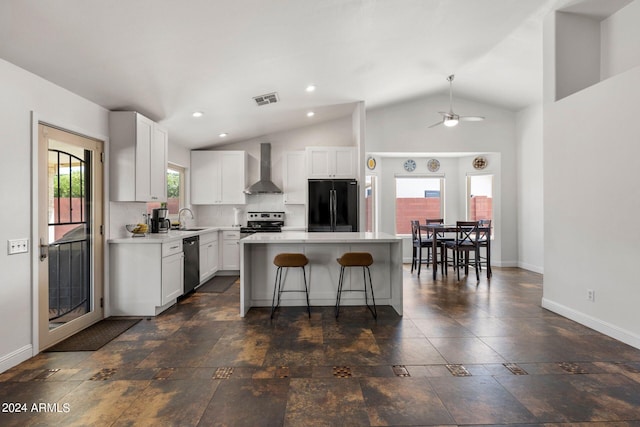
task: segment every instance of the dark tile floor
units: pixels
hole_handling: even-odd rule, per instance
[[[220,425],[252,426],[417,425],[575,425],[640,426],[640,351],[540,308],[542,276],[522,270],[494,268],[494,278],[456,282],[453,276],[433,282],[429,273],[419,279],[405,270],[404,317],[397,316],[390,307],[379,307],[377,322],[364,307],[344,307],[337,322],[331,308],[314,308],[309,320],[304,308],[284,307],[271,322],[268,309],[252,309],[245,319],[238,317],[239,285],[234,285],[224,294],[196,293],[156,318],[142,321],[97,352],[43,353],[0,375],[1,425],[161,426]],[[7,413],[9,402],[25,404],[26,413]],[[33,403],[46,405],[33,410]]]

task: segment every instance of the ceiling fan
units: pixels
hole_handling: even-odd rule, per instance
[[[439,112],[443,117],[442,121],[440,121],[428,127],[431,128],[443,124],[448,127],[452,127],[457,125],[461,121],[481,121],[485,119],[484,117],[480,116],[462,116],[458,115],[453,112],[452,103],[452,83],[455,77],[453,74],[446,77],[449,84],[450,105],[449,112]]]

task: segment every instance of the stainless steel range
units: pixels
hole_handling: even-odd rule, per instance
[[[241,239],[242,238],[255,233],[264,232],[281,232],[284,222],[285,212],[247,212],[247,226],[240,228]]]

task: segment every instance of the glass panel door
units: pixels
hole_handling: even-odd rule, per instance
[[[101,160],[102,142],[97,141],[41,124],[39,128],[39,157],[38,184],[40,265],[38,271],[39,295],[39,331],[40,351],[101,319],[104,314],[101,305],[102,295],[102,164]]]

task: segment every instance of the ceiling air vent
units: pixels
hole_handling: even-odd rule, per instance
[[[253,98],[259,107],[260,106],[271,104],[278,102],[278,96],[276,92],[272,93],[271,93],[253,97]]]

